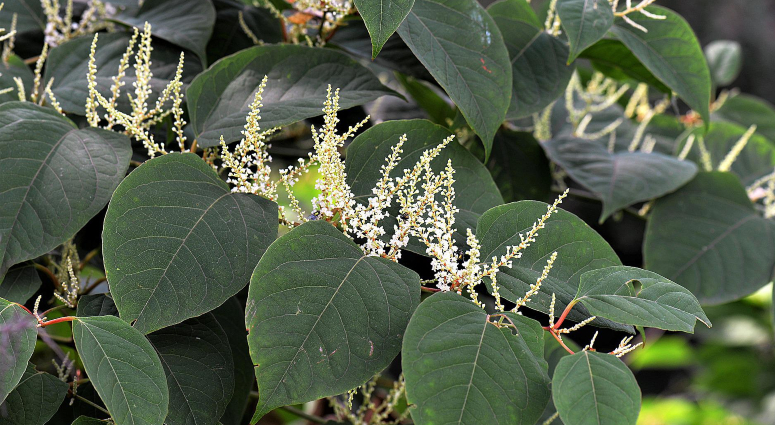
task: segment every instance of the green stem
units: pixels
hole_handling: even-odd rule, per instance
[[[73,394],[71,391],[71,395],[81,401],[95,408],[108,415],[110,415],[110,412],[97,404],[77,394]]]

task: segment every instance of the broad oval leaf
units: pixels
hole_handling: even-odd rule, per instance
[[[633,152],[609,152],[603,142],[566,136],[560,136],[542,144],[549,158],[560,166],[577,182],[600,197],[603,203],[600,221],[601,223],[614,212],[637,202],[656,198],[671,192],[686,184],[697,173],[697,167],[691,161],[681,161],[676,158],[659,153]]]
[[[583,351],[560,359],[552,378],[553,400],[561,419],[565,425],[634,425],[637,421],[641,403],[641,391],[632,373],[622,361],[612,355],[588,351]]]
[[[443,140],[453,135],[449,130],[425,120],[396,120],[379,124],[367,130],[355,138],[348,148],[346,160],[347,181],[358,201],[365,202],[373,195],[372,190],[382,177],[381,168],[402,135],[406,135],[407,139],[402,148],[401,160],[397,164],[390,176],[395,178],[403,175],[405,169],[411,169],[425,150],[434,148]],[[431,162],[431,168],[436,172],[442,171],[450,159],[455,170],[455,204],[460,210],[456,216],[456,239],[461,246],[465,246],[466,229],[475,228],[478,218],[487,210],[504,202],[489,172],[473,155],[454,140]],[[426,253],[425,245],[411,238],[408,249],[422,255]],[[398,209],[396,208],[392,216],[385,219],[383,225],[385,229],[393,229]]]
[[[757,133],[762,135],[770,141],[775,141],[775,108],[769,102],[754,96],[743,94],[738,94],[727,99],[713,114],[713,119],[726,121],[738,124],[743,127],[747,128],[754,124],[757,125]]]
[[[570,46],[570,50],[568,58],[568,63],[572,62],[581,52],[604,37],[613,24],[614,16],[610,3],[606,0],[559,0],[557,4],[557,13],[561,21],[561,24],[567,35]]]
[[[355,5],[365,24],[370,34],[372,42],[372,58],[376,58],[383,46],[405,18],[412,8],[415,0],[354,0]]]
[[[25,304],[38,290],[42,283],[40,278],[32,263],[25,263],[12,267],[7,273],[4,278],[0,278],[0,298],[21,304]]]
[[[102,316],[98,317],[80,317],[73,322],[73,336],[79,355],[90,380],[117,425],[162,425],[168,413],[169,395],[165,374],[158,356],[145,336],[120,318],[113,316]]]
[[[760,217],[754,208],[738,178],[730,173],[713,172],[707,173],[702,172],[684,187],[674,193],[656,201],[647,225],[644,244],[644,259],[645,267],[687,288],[704,304],[717,304],[735,300],[754,292],[771,281],[775,263],[775,240],[772,223]]]
[[[130,174],[118,187],[107,210],[103,232],[103,253],[108,283],[121,317],[143,333],[148,333],[202,314],[217,307],[248,284],[250,274],[264,251],[277,236],[277,204],[257,196],[232,192],[211,167],[194,154],[175,154],[161,156],[146,162]]]
[[[699,113],[705,122],[709,122],[709,110],[711,81],[710,74],[703,52],[691,27],[680,15],[668,9],[657,6],[649,6],[646,10],[654,14],[665,16],[665,19],[653,19],[637,12],[627,15],[631,20],[649,31],[645,32],[630,25],[621,18],[616,19],[612,31],[630,50],[658,79],[675,92],[694,110]]]
[[[0,422],[5,425],[45,425],[58,410],[68,390],[68,384],[51,374],[44,372],[38,372],[32,364],[28,364],[27,369],[18,385],[8,396],[0,408]]]
[[[113,19],[119,22],[142,29],[146,22],[151,25],[152,32],[154,36],[194,52],[205,67],[207,63],[206,47],[212,33],[216,18],[216,12],[211,0],[144,0],[139,6],[126,8]]]
[[[158,354],[166,375],[170,401],[169,412],[165,420],[166,425],[216,425],[223,414],[234,390],[234,367],[228,338],[222,328],[211,312],[198,317],[189,319],[179,324],[151,333],[148,338]]]
[[[0,405],[21,380],[27,368],[27,364],[33,353],[37,337],[37,324],[35,319],[21,308],[18,304],[0,298],[0,325],[3,329],[2,337],[5,342],[0,347]]]
[[[409,323],[403,343],[402,365],[406,381],[407,401],[416,406],[411,412],[415,424],[518,424],[533,425],[541,415],[550,398],[547,364],[543,357],[543,331],[537,321],[511,313],[503,313],[503,327],[495,326],[501,317],[491,316],[467,299],[455,293],[448,292],[435,294],[421,303]]]
[[[734,41],[724,40],[716,40],[705,46],[704,51],[707,60],[713,83],[718,86],[725,86],[730,84],[736,79],[740,72],[742,65],[742,49],[740,44]]]
[[[79,130],[72,122],[52,110],[29,103],[9,102],[0,106],[0,167],[3,171],[3,177],[0,181],[0,250],[2,257],[0,264],[0,277],[12,265],[45,254],[71,237],[107,204],[113,191],[124,176],[128,167],[131,151],[128,137],[111,131],[89,128]]]
[[[347,109],[395,92],[382,85],[374,74],[354,60],[335,50],[294,45],[265,45],[247,49],[219,60],[206,71],[196,77],[187,90],[186,95],[191,122],[200,147],[209,147],[218,145],[221,134],[227,142],[240,140],[249,107],[264,76],[269,79],[264,91],[260,125],[265,129],[282,126],[305,119],[321,115],[329,83],[333,89],[340,88],[340,109]]]
[[[547,221],[544,228],[539,231],[535,242],[522,252],[522,257],[513,260],[511,268],[501,268],[498,277],[498,283],[501,288],[500,293],[503,298],[513,302],[523,297],[541,274],[552,253],[558,251],[558,257],[547,278],[543,281],[540,292],[533,296],[526,306],[548,314],[552,293],[556,294],[555,311],[560,311],[573,300],[578,290],[581,275],[590,270],[621,265],[620,260],[606,241],[582,220],[571,213],[558,209]],[[481,243],[481,259],[488,259],[505,254],[507,246],[521,243],[520,235],[530,230],[535,222],[546,213],[548,205],[538,201],[521,201],[492,208],[481,216],[475,232]],[[632,333],[634,328],[598,318],[593,325],[612,328]],[[571,310],[568,319],[578,322],[591,316],[582,305]]]
[[[509,61],[509,54],[497,25],[478,2],[467,0],[415,0],[414,6],[398,30],[400,36],[458,107],[473,130],[480,136],[485,148],[485,156],[489,156],[495,133],[503,121],[510,102],[511,92],[502,89],[512,81],[512,72]]]
[[[592,270],[582,274],[578,293],[575,298],[582,303],[591,314],[625,324],[693,333],[696,321],[699,320],[710,327],[710,322],[694,295],[685,288],[655,273],[634,267],[614,266],[607,268]]]
[[[671,89],[659,80],[621,41],[614,39],[602,39],[580,53],[580,57],[591,61],[594,68],[609,77],[619,81],[626,82],[633,79],[637,82],[644,82],[656,88],[664,93],[671,93]]]
[[[248,341],[258,383],[259,399],[252,423],[276,407],[304,402],[342,393],[360,385],[389,365],[400,350],[402,338],[408,322],[420,299],[419,275],[398,264],[379,257],[367,257],[359,247],[327,221],[312,221],[295,228],[272,244],[257,266],[251,279],[246,315],[246,322],[249,332]]]

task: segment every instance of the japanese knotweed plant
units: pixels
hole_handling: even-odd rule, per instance
[[[549,0],[541,19],[527,0],[501,0],[484,9],[476,0],[262,1],[252,5],[230,0],[11,1],[0,12],[4,50],[0,67],[0,423],[18,424],[217,425],[300,422],[349,424],[636,424],[641,406],[641,388],[627,364],[633,351],[647,343],[645,328],[693,334],[697,320],[712,325],[700,305],[729,302],[751,294],[770,281],[775,260],[771,218],[775,215],[775,110],[764,102],[724,87],[734,81],[736,49],[728,44],[703,50],[681,16],[648,0]],[[621,238],[606,238],[593,229],[595,217],[620,234],[643,236],[643,247],[622,246]],[[616,253],[638,252],[624,264]],[[394,100],[409,112],[397,115]]]

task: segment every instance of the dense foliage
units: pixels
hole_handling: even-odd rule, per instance
[[[633,371],[649,361],[641,354],[672,341],[690,350],[681,336],[725,316],[708,307],[747,298],[770,282],[775,268],[775,108],[760,99],[728,89],[741,67],[740,45],[719,40],[703,49],[683,17],[651,0],[500,0],[485,8],[475,0],[66,0],[7,0],[1,12],[0,90],[0,424],[222,425],[302,421],[344,424],[635,424],[642,412],[642,389]]]

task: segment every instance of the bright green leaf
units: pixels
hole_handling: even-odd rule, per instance
[[[718,86],[725,86],[730,84],[736,79],[740,72],[742,65],[742,49],[739,43],[734,41],[722,40],[718,40],[710,43],[704,48],[704,51],[711,74],[713,83]]]
[[[415,0],[354,0],[355,5],[365,24],[370,34],[372,42],[372,57],[376,58],[384,45],[405,18],[412,8]]]
[[[252,194],[232,193],[211,167],[195,155],[173,153],[146,162],[130,174],[116,190],[106,213],[103,234],[103,254],[110,289],[122,318],[145,334],[202,314],[217,307],[248,284],[250,274],[264,251],[277,235],[277,204]]]
[[[42,283],[37,271],[31,263],[26,263],[12,267],[0,282],[0,298],[21,304],[26,303],[38,290]]]
[[[257,266],[252,277],[246,310],[246,321],[249,331],[248,341],[258,383],[259,399],[253,423],[275,407],[305,402],[345,392],[362,384],[389,365],[398,353],[406,326],[420,299],[419,275],[394,262],[378,257],[366,256],[357,245],[326,221],[311,221],[295,228],[272,244]]]
[[[512,95],[503,88],[508,86],[512,79],[509,55],[498,27],[489,15],[475,0],[416,0],[413,8],[398,30],[400,36],[458,107],[471,127],[480,137],[484,144],[486,156],[490,153],[493,137],[503,121]]]
[[[467,299],[453,292],[434,294],[420,305],[410,321],[403,343],[402,365],[405,376],[408,402],[417,406],[411,411],[413,421],[418,425],[437,424],[520,424],[533,425],[540,416],[550,397],[547,365],[543,358],[543,342],[544,332],[537,321],[511,313],[504,313],[501,327],[496,326],[502,317],[491,316]]]
[[[633,374],[619,359],[612,355],[588,351],[582,351],[573,355],[562,358],[556,368],[552,379],[553,401],[564,424],[569,425],[634,425],[637,421],[641,403],[641,392]]]
[[[3,171],[3,177],[0,181],[0,254],[0,277],[12,265],[45,254],[71,237],[107,204],[113,191],[125,174],[131,154],[129,139],[124,135],[109,131],[91,128],[79,130],[73,123],[53,110],[29,103],[9,102],[0,106],[0,167]]]
[[[455,109],[448,103],[448,99],[443,98],[432,89],[429,84],[423,82],[412,77],[396,73],[396,78],[409,95],[428,116],[432,122],[439,125],[446,126],[448,122],[455,118]]]
[[[165,374],[158,356],[144,335],[124,321],[114,316],[103,316],[99,317],[81,317],[73,322],[73,335],[78,352],[90,381],[105,404],[116,425],[161,425],[167,416],[169,396]]]
[[[7,425],[45,425],[58,410],[69,388],[67,384],[55,376],[45,372],[38,372],[32,364],[28,364],[27,369],[18,385],[8,396],[0,408],[0,423]]]
[[[771,141],[775,141],[775,108],[769,102],[751,95],[742,94],[738,94],[727,99],[713,114],[713,118],[731,122],[747,128],[754,124],[757,125],[757,133],[762,135]]]
[[[4,371],[0,376],[0,405],[21,380],[27,368],[28,361],[34,351],[37,335],[36,320],[16,304],[0,298],[0,324],[3,328],[3,343],[0,347],[0,371]]]
[[[557,13],[561,21],[561,25],[567,35],[570,46],[570,51],[567,63],[571,63],[581,52],[604,37],[613,24],[614,18],[612,7],[607,0],[559,0],[557,4]]]

